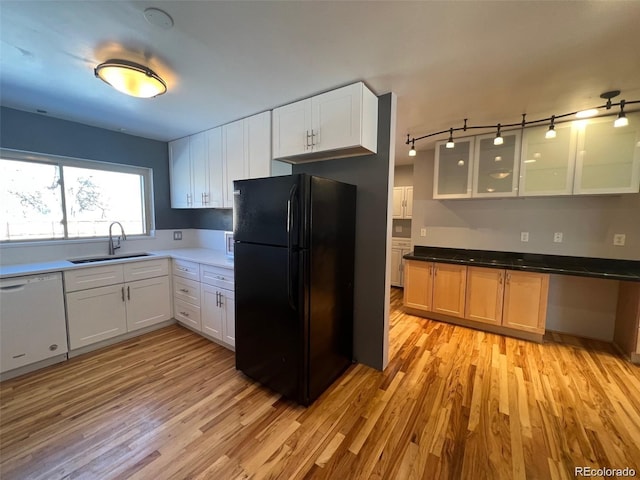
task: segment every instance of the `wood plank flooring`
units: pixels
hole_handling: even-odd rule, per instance
[[[4,479],[268,479],[574,479],[574,468],[580,466],[640,469],[640,368],[623,360],[607,344],[560,335],[541,345],[405,315],[401,306],[401,290],[393,288],[390,340],[390,364],[384,373],[356,364],[308,409],[299,407],[260,387],[235,370],[233,354],[179,326],[169,327],[94,353],[0,384],[0,477]]]

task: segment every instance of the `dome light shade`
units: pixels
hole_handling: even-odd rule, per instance
[[[151,98],[164,94],[167,90],[165,82],[153,71],[149,68],[139,64],[129,61],[112,59],[98,65],[94,70],[94,75],[117,90],[128,95],[141,98]]]

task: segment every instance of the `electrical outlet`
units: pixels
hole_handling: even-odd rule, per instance
[[[182,240],[182,231],[174,231],[173,234],[173,239],[176,240]]]
[[[427,229],[425,228],[421,228],[420,231],[420,236],[422,237],[426,237],[427,233]]]
[[[625,244],[626,239],[626,235],[624,234],[614,234],[613,239],[613,245],[618,246],[624,246]]]
[[[553,239],[554,243],[562,243],[563,241],[563,233],[561,232],[555,232],[554,235]]]
[[[521,242],[528,242],[529,240],[529,232],[521,232]]]

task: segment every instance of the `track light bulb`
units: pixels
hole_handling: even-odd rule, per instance
[[[499,124],[498,123],[496,136],[493,141],[494,145],[502,145],[504,142],[504,140],[502,136],[501,135],[501,125]]]
[[[451,149],[455,148],[455,144],[452,137],[452,133],[453,129],[451,127],[450,131],[450,135],[448,140],[446,144],[446,148]]]
[[[415,156],[416,156],[417,151],[416,153],[415,147],[414,145],[415,141],[412,141],[412,145],[408,155],[412,157]]]
[[[550,125],[549,128],[545,134],[545,138],[547,139],[551,139],[556,138],[557,134],[554,125]]]
[[[629,122],[628,119],[625,114],[624,111],[625,100],[622,100],[620,103],[621,110],[618,116],[614,122],[614,127],[618,128],[619,127],[623,127],[628,126]]]

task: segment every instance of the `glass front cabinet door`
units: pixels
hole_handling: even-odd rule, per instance
[[[526,128],[523,133],[520,178],[519,196],[534,196],[571,195],[573,190],[576,144],[576,136],[572,122],[555,125],[556,138],[546,138],[548,126]]]
[[[446,148],[446,141],[436,142],[435,155],[433,199],[442,199],[471,198],[471,193],[472,169],[471,164],[474,151],[474,138],[466,138],[464,139],[456,139],[454,148]]]
[[[578,124],[576,168],[573,194],[634,193],[639,192],[640,180],[640,113],[627,114],[629,122],[627,126],[615,128],[613,124],[615,117],[611,116],[602,118],[593,119]]]
[[[477,198],[488,197],[507,197],[516,196],[518,191],[518,174],[520,162],[521,138],[521,131],[502,132],[503,141],[502,145],[494,145],[495,133],[475,137],[475,150],[473,174],[473,191],[472,196]]]

